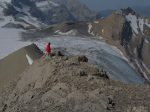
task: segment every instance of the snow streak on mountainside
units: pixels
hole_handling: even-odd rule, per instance
[[[130,12],[129,15],[126,16],[127,21],[132,22],[130,23],[133,30],[137,35],[138,33],[138,26],[137,21],[138,23],[137,18],[136,16],[131,14]]]

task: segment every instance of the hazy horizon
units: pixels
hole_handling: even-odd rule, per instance
[[[91,9],[97,11],[109,9],[118,9],[127,7],[138,6],[146,6],[150,5],[150,0],[79,0],[84,3]]]

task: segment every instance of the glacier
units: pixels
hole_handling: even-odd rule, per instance
[[[88,57],[90,63],[95,65],[100,68],[102,68],[106,71],[108,72],[110,78],[114,80],[123,81],[121,82],[128,83],[143,84],[144,82],[144,80],[139,73],[135,71],[133,67],[130,66],[126,59],[121,52],[115,49],[111,46],[105,43],[95,39],[87,38],[89,37],[84,38],[72,36],[55,36],[51,37],[48,37],[44,39],[40,39],[34,43],[42,50],[44,50],[44,47],[45,43],[50,42],[51,42],[53,48],[58,49],[64,49],[66,54],[69,55],[84,55]]]

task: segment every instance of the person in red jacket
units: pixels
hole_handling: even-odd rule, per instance
[[[51,54],[51,49],[52,51],[51,47],[51,43],[50,42],[48,43],[47,44],[45,48],[45,51],[48,56]]]

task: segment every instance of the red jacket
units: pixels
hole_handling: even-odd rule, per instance
[[[46,53],[50,54],[51,52],[51,47],[50,43],[48,43],[45,48]]]

